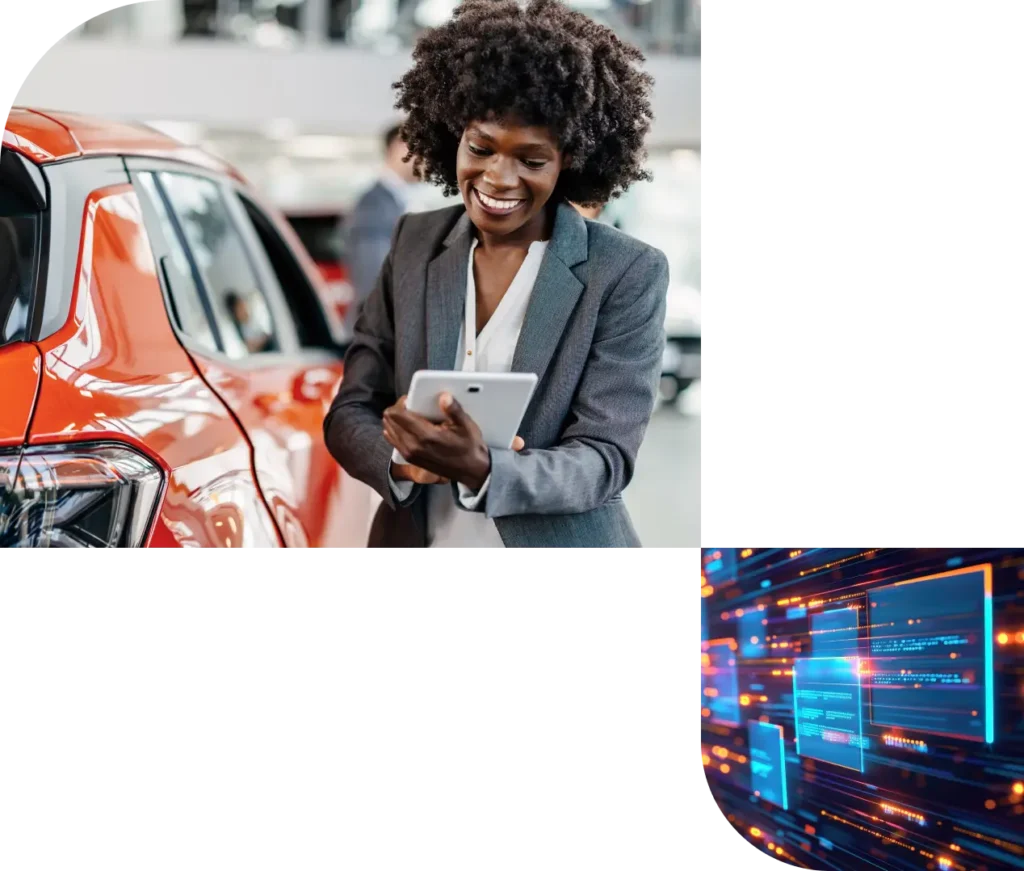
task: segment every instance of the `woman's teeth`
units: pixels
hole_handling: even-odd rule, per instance
[[[501,200],[490,197],[482,193],[478,189],[474,188],[475,192],[483,204],[489,208],[504,211],[511,211],[523,201],[521,199],[511,200]]]

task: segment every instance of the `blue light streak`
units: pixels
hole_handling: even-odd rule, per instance
[[[782,767],[781,773],[782,785],[782,802],[783,810],[789,811],[787,781],[786,761],[783,728],[779,724],[778,730],[780,749],[780,759]]]
[[[860,752],[860,770],[863,774],[865,770],[864,757],[864,746],[865,742],[863,729],[862,714],[863,709],[862,696],[862,682],[860,668],[860,657],[855,657],[854,663],[857,676],[858,696],[858,703],[857,707],[858,713],[858,740]]]
[[[993,605],[991,567],[987,566],[985,571],[984,623],[985,631],[986,703],[986,743],[990,744],[994,743],[995,735],[994,671],[993,632]]]
[[[797,660],[794,660],[792,672],[793,678],[793,704],[795,725],[794,727],[796,750],[798,755],[800,755],[799,734],[799,719],[797,697]]]

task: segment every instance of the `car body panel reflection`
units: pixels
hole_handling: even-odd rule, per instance
[[[136,195],[128,184],[97,190],[87,199],[71,313],[65,326],[38,345],[43,357],[42,384],[29,438],[30,445],[92,439],[107,435],[136,446],[161,464],[168,477],[167,491],[148,544],[158,546],[277,546],[281,542],[253,477],[248,440],[221,401],[207,387],[170,327]]]
[[[252,444],[255,471],[258,483],[286,546],[343,546],[365,542],[365,530],[359,531],[363,541],[354,542],[345,538],[350,531],[329,508],[349,498],[363,500],[357,483],[346,476],[327,451],[322,435],[322,422],[329,402],[342,378],[342,362],[310,365],[299,359],[270,355],[258,366],[250,367],[203,355],[193,350],[192,357],[212,388],[236,414]]]
[[[0,447],[21,445],[25,439],[40,378],[40,356],[36,347],[29,343],[17,343],[0,348],[0,380],[2,400],[0,404]]]

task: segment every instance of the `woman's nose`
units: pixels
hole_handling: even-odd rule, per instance
[[[516,171],[515,163],[513,159],[495,155],[485,171],[484,181],[497,193],[503,190],[509,190],[518,186],[518,175]]]

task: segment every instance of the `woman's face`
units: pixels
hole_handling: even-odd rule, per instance
[[[544,220],[543,211],[555,188],[563,163],[563,156],[549,128],[521,125],[506,121],[477,121],[469,124],[463,134],[457,154],[457,181],[469,216],[475,226],[484,233],[501,236],[511,234]]]

